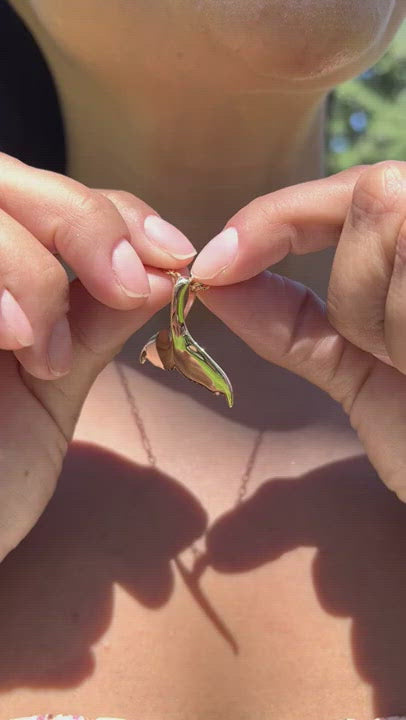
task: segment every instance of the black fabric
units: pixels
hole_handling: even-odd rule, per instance
[[[44,57],[29,30],[6,0],[0,0],[0,150],[33,166],[65,173],[66,155],[63,120],[54,81]]]

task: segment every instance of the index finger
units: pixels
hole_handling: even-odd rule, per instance
[[[355,183],[368,165],[358,165],[328,177],[298,184],[258,197],[236,213],[227,223],[225,229],[205,246],[192,265],[191,272],[196,279],[215,285],[227,285],[249,279],[283,259],[288,254],[304,254],[321,250],[338,242],[351,201]]]

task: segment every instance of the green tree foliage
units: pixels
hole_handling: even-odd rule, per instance
[[[351,166],[364,163],[373,163],[388,159],[406,160],[406,22],[404,22],[384,56],[371,68],[356,78],[337,87],[329,96],[327,131],[326,135],[327,157],[326,174],[332,174]]]

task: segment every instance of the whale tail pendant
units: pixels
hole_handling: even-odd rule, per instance
[[[170,322],[170,329],[164,329],[154,334],[142,349],[139,360],[143,364],[147,360],[157,367],[166,370],[176,369],[188,379],[203,386],[216,395],[224,395],[230,408],[233,406],[233,390],[229,379],[223,370],[193,338],[186,327],[185,319],[188,311],[193,303],[194,298],[190,298],[190,277],[178,276],[174,285],[171,305]]]

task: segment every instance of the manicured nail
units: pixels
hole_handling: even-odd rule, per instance
[[[126,239],[122,239],[115,248],[112,255],[112,265],[116,278],[122,289],[129,297],[148,297],[150,290],[149,282],[142,263],[134,249]]]
[[[185,260],[190,259],[195,256],[197,252],[186,236],[173,225],[158,216],[150,215],[144,219],[144,231],[147,238],[153,245],[172,257],[178,260]]]
[[[193,264],[191,270],[192,275],[197,278],[203,280],[210,280],[229,267],[237,256],[238,248],[238,233],[235,227],[228,227],[210,241],[202,250]]]
[[[71,370],[73,359],[71,334],[68,319],[64,316],[56,322],[51,333],[48,344],[48,362],[50,371],[56,376],[64,375]]]
[[[400,171],[397,166],[392,165],[385,169],[385,180],[386,190],[393,200],[394,201],[402,191],[403,183],[403,177]]]
[[[11,293],[6,288],[0,294],[0,314],[8,328],[20,345],[27,347],[33,345],[34,341],[34,336],[32,327],[27,317],[22,309]]]

